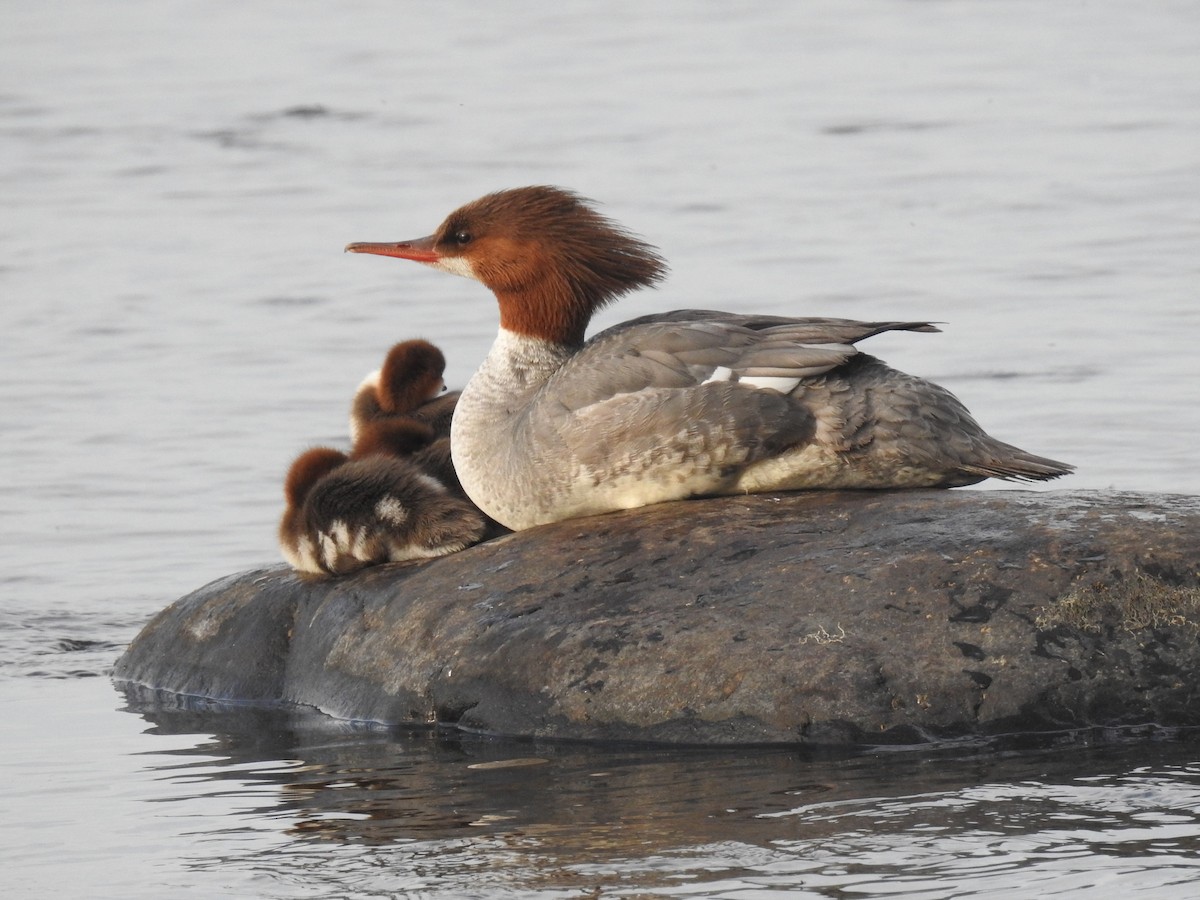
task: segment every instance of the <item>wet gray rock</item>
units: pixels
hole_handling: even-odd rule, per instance
[[[497,539],[443,559],[373,568],[351,576],[320,581],[277,567],[230,576],[183,598],[152,619],[115,666],[115,678],[138,697],[180,695],[226,701],[307,704],[340,718],[443,725],[500,734],[577,739],[713,743],[880,744],[1143,726],[1200,726],[1200,498],[1168,495],[1005,491],[913,491],[890,493],[794,493],[682,502],[546,526]]]

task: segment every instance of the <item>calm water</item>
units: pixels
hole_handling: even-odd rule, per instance
[[[943,321],[946,333],[873,338],[873,353],[952,388],[995,435],[1081,467],[1062,487],[1200,492],[1200,356],[1200,7],[1188,0],[1144,4],[963,2],[483,4],[361,1],[343,4],[68,1],[5,5],[0,17],[0,709],[0,887],[7,896],[491,897],[1076,895],[1095,885],[1137,896],[1186,897],[1200,858],[1200,751],[1185,743],[1031,752],[1007,757],[806,759],[793,754],[624,752],[365,733],[304,716],[130,715],[106,678],[111,663],[152,612],[203,582],[272,559],[282,471],[304,445],[341,440],[350,393],[394,340],[423,335],[446,349],[452,385],[465,381],[495,334],[494,304],[479,286],[397,262],[342,255],[345,242],[425,235],[456,205],[492,189],[542,181],[574,187],[662,247],[674,270],[665,288],[624,301],[596,324],[673,307]],[[472,768],[479,763],[532,758],[536,765]]]

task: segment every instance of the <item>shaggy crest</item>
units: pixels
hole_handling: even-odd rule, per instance
[[[452,212],[433,236],[433,247],[443,258],[468,257],[473,275],[494,291],[500,303],[502,327],[572,345],[580,344],[591,313],[632,290],[657,284],[667,273],[667,265],[655,248],[596,211],[587,200],[572,192],[551,186],[531,186],[491,193]]]

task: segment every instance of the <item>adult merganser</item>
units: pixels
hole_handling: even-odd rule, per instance
[[[615,326],[584,342],[585,329],[596,310],[629,291],[658,283],[667,267],[655,249],[598,213],[574,192],[537,185],[493,193],[455,210],[430,237],[396,243],[352,243],[345,250],[409,259],[479,280],[497,296],[501,328],[492,349],[461,395],[452,424],[453,460],[464,489],[484,512],[514,530],[574,517],[695,496],[803,489],[955,487],[991,478],[1040,481],[1069,473],[1074,467],[1020,450],[987,436],[953,394],[932,383],[897,371],[854,348],[854,342],[888,330],[937,331],[930,323],[775,317],[689,310],[646,316]]]

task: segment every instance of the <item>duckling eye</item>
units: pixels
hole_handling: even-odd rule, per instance
[[[453,235],[454,242],[461,246],[463,246],[471,242],[472,236],[470,232],[465,230],[458,230]]]

